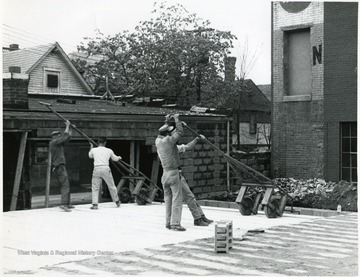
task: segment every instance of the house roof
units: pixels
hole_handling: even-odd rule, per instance
[[[271,103],[269,100],[262,92],[254,82],[250,79],[247,79],[243,81],[248,89],[243,90],[242,93],[240,106],[240,110],[247,111],[259,111],[270,112],[271,110]]]
[[[30,70],[37,61],[41,60],[44,56],[54,44],[48,44],[44,45],[38,46],[37,47],[21,49],[13,51],[3,52],[3,73],[9,73],[9,66],[16,66],[21,67],[21,73],[29,74]]]
[[[267,98],[270,102],[271,100],[271,84],[264,84],[262,85],[257,85],[257,86]]]
[[[162,115],[178,113],[184,115],[210,117],[221,117],[225,118],[227,116],[213,113],[199,113],[188,110],[180,110],[175,108],[161,107],[155,107],[141,106],[123,102],[114,102],[106,100],[92,99],[81,97],[76,98],[72,97],[67,98],[61,97],[53,97],[38,95],[29,95],[29,111],[50,111],[46,106],[39,103],[39,102],[51,104],[53,109],[59,112],[86,113],[107,115],[105,114],[148,115]]]
[[[70,69],[85,88],[89,94],[93,94],[93,93],[90,87],[75,67],[69,58],[59,44],[56,42],[52,44],[41,45],[36,47],[28,48],[12,51],[3,52],[3,73],[9,73],[9,66],[16,66],[21,67],[21,73],[31,74],[31,73],[36,67],[39,64],[44,60],[49,53],[56,51],[69,67]]]

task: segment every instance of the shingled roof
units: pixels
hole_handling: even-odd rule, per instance
[[[271,84],[264,84],[262,85],[257,85],[257,86],[267,98],[270,102],[271,100]]]
[[[15,51],[3,52],[3,73],[9,73],[9,66],[16,66],[21,67],[22,73],[28,74],[35,64],[44,57],[46,53],[48,53],[50,48],[52,48],[55,44],[46,44],[48,45],[43,45],[31,48],[20,49]]]
[[[51,104],[54,109],[59,112],[89,113],[96,114],[117,114],[140,115],[161,115],[178,113],[184,115],[208,116],[213,117],[226,117],[225,115],[213,113],[200,113],[182,109],[163,107],[156,107],[140,106],[129,103],[121,102],[114,102],[106,100],[92,99],[78,97],[78,98],[71,97],[71,98],[52,97],[37,95],[29,95],[29,111],[48,111],[48,109],[43,105],[38,102],[41,102]]]
[[[254,82],[250,79],[247,79],[243,81],[248,89],[243,90],[242,93],[242,97],[241,95],[242,102],[240,105],[240,109],[245,111],[259,111],[270,112],[271,110],[271,103]]]
[[[56,41],[55,43],[42,45],[30,48],[19,49],[19,50],[3,52],[3,73],[9,73],[9,67],[16,66],[21,68],[21,73],[27,74],[31,74],[31,73],[41,61],[43,61],[48,54],[56,50],[62,58],[66,63],[70,69],[84,86],[89,93],[93,94],[92,90],[84,79],[75,67],[69,58],[59,44]]]

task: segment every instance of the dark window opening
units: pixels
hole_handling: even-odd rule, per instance
[[[51,88],[57,88],[58,86],[58,75],[48,74],[47,77],[47,86]]]

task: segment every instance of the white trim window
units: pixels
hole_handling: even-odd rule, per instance
[[[56,69],[44,68],[44,79],[43,77],[44,83],[44,92],[47,93],[60,93],[61,89],[61,71]]]
[[[341,180],[345,180],[350,182],[357,183],[357,122],[342,122],[341,125]]]

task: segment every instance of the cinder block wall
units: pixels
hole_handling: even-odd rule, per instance
[[[197,198],[202,199],[221,193],[227,190],[226,176],[226,161],[218,151],[213,149],[209,144],[199,142],[192,151],[182,154],[182,170],[186,179],[187,179],[190,187]],[[190,127],[202,134],[212,143],[221,150],[226,153],[227,146],[226,143],[226,123],[190,123]],[[185,130],[185,135],[180,142],[186,144],[195,138],[190,132]]]
[[[323,106],[324,96],[324,63],[320,63],[312,64],[311,73],[312,80],[311,89],[311,95],[307,98],[294,100],[286,97],[284,73],[284,33],[287,31],[306,28],[310,28],[310,47],[309,51],[315,46],[323,45],[324,35],[323,27],[324,7],[322,2],[311,2],[310,5],[295,3],[291,6],[290,2],[284,5],[289,5],[286,9],[278,2],[273,2],[273,14],[272,21],[273,27],[272,50],[272,83],[273,87],[272,94],[272,174],[273,178],[280,177],[309,178],[324,178],[324,139],[325,135],[324,130]]]
[[[12,73],[3,73],[3,108],[7,108],[28,109],[28,74]]]
[[[325,2],[324,9],[324,60],[325,64],[324,73],[324,90],[325,94],[324,111],[324,118],[327,129],[327,157],[325,173],[327,179],[337,181],[340,179],[339,172],[340,174],[340,122],[353,122],[357,121],[357,73],[358,25],[358,2]]]

